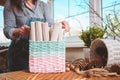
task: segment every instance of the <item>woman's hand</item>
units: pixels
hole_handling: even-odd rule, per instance
[[[69,24],[65,21],[62,21],[61,23],[63,28],[64,28],[66,32],[69,32],[70,30]]]
[[[17,37],[22,36],[29,36],[30,32],[30,27],[26,25],[21,26],[23,27],[17,28],[15,29],[13,33],[13,36]]]
[[[26,25],[22,26],[21,28],[23,32],[23,33],[20,34],[24,35],[28,36],[30,33],[30,27]]]

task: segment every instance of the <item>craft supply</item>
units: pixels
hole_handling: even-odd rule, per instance
[[[35,33],[35,22],[31,22],[31,27],[30,36],[30,40],[35,41],[36,40],[35,37],[36,36]]]
[[[36,41],[30,41],[29,48],[29,53],[30,51],[29,56],[29,68],[30,72],[39,73],[54,73],[61,72],[65,72],[65,42],[63,41],[59,42],[61,41],[57,42],[59,41],[41,41],[43,42],[39,41],[40,42]]]
[[[63,29],[61,29],[59,30],[58,41],[63,41],[64,36],[65,32],[65,30]],[[62,27],[62,26],[61,25],[61,27]]]
[[[43,38],[44,41],[49,41],[49,35],[50,27],[48,26],[48,22],[44,22],[46,23],[42,23],[42,26]]]
[[[63,33],[62,27],[60,23],[54,23],[54,25],[51,31],[51,35],[49,34],[50,30],[50,26],[49,28],[47,21],[46,23],[42,23],[38,21],[35,22],[30,24],[34,24],[34,23],[36,24],[31,26],[35,28],[35,30],[32,30],[37,33],[34,33],[36,38],[36,40],[32,41],[31,39],[29,42],[29,71],[35,73],[50,73],[65,72],[65,43],[62,38],[64,34]],[[51,37],[51,42],[49,37],[49,36]],[[59,37],[60,41],[58,39]],[[62,32],[59,32],[60,31]]]
[[[59,30],[62,28],[60,23],[54,23],[53,26],[53,31],[51,33],[51,41],[58,41],[59,34]]]
[[[42,24],[41,26],[42,22],[38,21],[36,21],[35,24],[35,29],[36,37],[36,41],[43,41],[42,30]]]

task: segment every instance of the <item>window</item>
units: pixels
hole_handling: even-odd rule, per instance
[[[2,6],[0,6],[0,46],[8,46],[10,41],[10,40],[5,37],[3,33],[4,22],[3,21],[3,11],[4,7]]]
[[[103,12],[103,17],[104,19],[107,14],[113,15],[114,14],[114,10],[118,15],[120,18],[120,12],[119,14],[120,10],[120,0],[103,0],[102,3],[103,8],[102,6]]]
[[[1,6],[0,7],[0,17],[1,15],[0,20],[0,29],[3,28],[3,8],[5,7]]]
[[[53,4],[54,11],[53,9],[54,15],[54,21],[59,22],[63,20],[66,20],[69,24],[71,28],[69,33],[65,35],[68,37],[66,37],[67,47],[83,47],[84,43],[83,44],[82,40],[80,40],[78,36],[81,34],[82,29],[84,29],[88,28],[89,24],[89,4],[88,6],[89,0],[61,0],[63,1],[59,0],[54,0],[54,6]]]
[[[58,0],[54,0],[54,20],[56,21],[60,21],[65,20],[69,22],[71,29],[71,30],[68,36],[71,36],[80,35],[80,33],[82,29],[86,29],[89,25],[89,6],[87,5],[89,2],[89,0],[63,0],[65,1]]]
[[[103,22],[104,20],[103,25],[107,25],[105,26],[108,27],[107,33],[107,37],[108,37],[116,39],[118,38],[116,37],[120,35],[120,0],[110,0],[112,1],[107,0],[103,0],[102,3],[103,8],[102,6],[103,12]],[[117,39],[120,40],[120,37]],[[113,25],[110,24],[111,22],[112,24]],[[117,19],[118,17],[118,21]]]
[[[47,3],[47,0],[40,0],[42,1]]]

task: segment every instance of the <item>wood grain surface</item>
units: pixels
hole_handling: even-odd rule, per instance
[[[71,71],[62,73],[48,73],[42,74],[38,73],[40,74],[30,73],[27,71],[14,71],[16,72],[12,72],[4,73],[0,74],[0,80],[120,80],[120,76],[118,77],[93,77],[87,78],[81,75],[76,74],[76,73]]]

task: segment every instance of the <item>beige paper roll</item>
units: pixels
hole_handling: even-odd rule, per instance
[[[31,22],[31,27],[30,36],[30,40],[35,41],[35,22]]]
[[[35,24],[36,37],[36,41],[43,41],[42,30],[42,22],[38,21],[36,21]]]
[[[63,29],[61,29],[59,30],[58,41],[63,41],[64,39],[65,30]],[[62,26],[61,25],[61,27],[62,27]]]
[[[54,23],[53,26],[53,30],[51,34],[51,41],[58,41],[59,34],[59,30],[62,28],[60,23]]]
[[[44,22],[46,23],[42,23],[43,36],[43,40],[45,41],[49,41],[49,33],[50,27],[48,26],[48,22]]]

